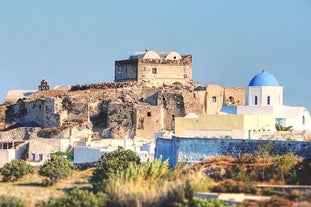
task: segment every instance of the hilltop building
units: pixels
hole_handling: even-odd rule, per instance
[[[159,85],[157,84],[180,82],[182,83],[186,81],[192,80],[192,55],[186,55],[182,56],[177,52],[174,51],[166,53],[160,53],[153,51],[149,51],[147,50],[143,52],[138,52],[131,55],[128,59],[115,61],[115,82],[124,81],[136,81],[140,82],[143,81],[151,83],[153,85]]]
[[[18,101],[20,99],[25,99],[29,97],[34,93],[38,91],[36,90],[11,90],[9,91],[8,91],[4,100],[6,102],[13,102],[11,103]],[[39,91],[50,90],[50,85],[48,81],[44,79],[43,79],[38,86],[38,89]]]
[[[42,80],[41,81],[39,86],[38,84],[38,90],[41,91],[46,90],[50,90],[50,85],[48,81],[44,79]]]

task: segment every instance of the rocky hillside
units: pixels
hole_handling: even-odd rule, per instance
[[[171,85],[164,85],[160,87],[149,86],[148,83],[124,82],[114,82],[108,83],[72,86],[70,91],[60,90],[56,90],[38,91],[26,99],[19,100],[14,104],[9,105],[6,111],[6,123],[15,124],[24,127],[40,127],[44,129],[54,129],[45,131],[52,131],[52,134],[45,133],[41,133],[41,136],[51,137],[56,136],[64,136],[61,131],[76,126],[83,128],[90,128],[92,132],[91,137],[98,138],[108,137],[115,138],[121,138],[128,137],[132,138],[153,139],[155,131],[163,130],[174,131],[174,118],[184,116],[188,113],[202,113],[204,106],[204,96],[205,92],[199,84],[195,82],[189,82],[185,84],[181,84],[177,82]]]

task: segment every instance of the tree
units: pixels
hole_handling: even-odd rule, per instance
[[[91,177],[91,182],[93,186],[95,191],[99,191],[104,189],[105,183],[105,182],[109,177],[111,174],[115,174],[116,172],[124,170],[129,167],[130,162],[134,162],[138,164],[140,160],[139,156],[134,152],[130,150],[118,149],[118,150],[105,154],[99,161],[96,168],[93,173]]]
[[[73,171],[76,167],[66,159],[62,157],[52,154],[51,157],[51,159],[46,161],[45,162],[40,168],[39,173],[40,175],[48,177],[48,179],[44,180],[44,185],[51,185],[55,183],[60,179],[68,177],[71,175]]]
[[[1,173],[3,177],[3,181],[7,182],[8,181],[12,182],[16,181],[21,178],[30,173],[33,173],[33,167],[30,165],[25,162],[27,161],[21,160],[17,160],[15,159],[10,162],[5,164],[1,170]]]
[[[294,153],[290,152],[282,155],[278,155],[275,157],[275,161],[273,165],[274,171],[275,176],[280,177],[283,184],[285,184],[285,175],[291,171],[300,161],[298,156],[293,154]]]
[[[255,159],[260,162],[262,163],[262,178],[264,181],[266,177],[265,172],[267,167],[271,164],[273,158],[272,154],[273,156],[274,143],[272,142],[268,142],[259,146],[257,151],[256,152]]]

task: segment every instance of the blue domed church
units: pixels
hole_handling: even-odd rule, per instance
[[[235,110],[231,110],[229,111],[233,111],[237,114],[252,115],[274,115],[276,123],[284,127],[292,126],[293,131],[298,131],[311,130],[311,121],[310,114],[305,107],[297,107],[287,106],[283,105],[283,87],[279,83],[277,79],[271,74],[265,70],[264,70],[253,77],[250,81],[248,85],[245,89],[245,106],[237,106]],[[229,110],[224,110],[224,112]]]

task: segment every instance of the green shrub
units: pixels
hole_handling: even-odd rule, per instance
[[[105,190],[104,189],[106,184],[106,180],[112,175],[116,174],[119,171],[123,171],[128,168],[131,162],[137,163],[137,165],[140,161],[140,160],[139,156],[134,152],[130,150],[128,150],[118,149],[118,150],[105,154],[99,161],[97,164],[96,168],[93,173],[90,180],[93,186],[95,191]]]
[[[41,201],[36,204],[36,207],[59,207],[57,206],[66,207],[105,207],[109,200],[109,196],[101,192],[95,194],[86,190],[82,190],[77,188],[75,188],[69,192],[65,197],[57,198],[51,198],[47,201]]]
[[[51,159],[44,162],[44,164],[40,167],[39,174],[48,178],[48,181],[46,178],[43,182],[44,187],[45,186],[52,185],[58,181],[60,179],[65,178],[71,176],[73,171],[75,168],[75,166],[66,159],[63,158],[52,154],[51,157]]]
[[[193,191],[196,192],[209,192],[211,187],[213,183],[213,180],[207,176],[199,172],[194,174],[193,174],[190,180],[191,184],[193,187]]]
[[[168,161],[163,162],[159,159],[152,162],[148,161],[149,162],[139,165],[134,162],[129,163],[129,165],[126,169],[117,171],[116,173],[110,175],[108,179],[106,179],[106,183],[104,191],[111,197],[111,205],[114,206],[148,206],[161,201],[161,197],[166,195],[169,188],[174,189],[174,184],[164,181],[168,181],[169,174]]]
[[[201,185],[205,183],[210,187],[210,179],[207,179],[207,176],[200,176],[192,172],[186,172],[180,168],[181,166],[171,169],[168,168],[168,161],[162,162],[160,158],[155,160],[156,161],[139,164],[134,162],[130,163],[128,167],[124,170],[120,170],[115,173],[110,175],[108,179],[106,179],[105,188],[102,190],[109,195],[111,199],[110,206],[151,206],[155,207],[166,206],[171,206],[176,202],[180,202],[185,199],[192,200],[194,189],[205,189],[209,188]]]
[[[59,151],[54,153],[52,153],[58,156],[63,157],[69,160],[72,160],[74,158],[72,154],[68,152],[65,152]]]
[[[173,207],[227,207],[228,205],[227,203],[218,199],[206,199],[194,198],[191,200],[185,200],[181,202],[178,203],[174,203]]]
[[[291,173],[293,169],[300,161],[299,157],[290,152],[285,154],[280,155],[276,155],[275,158],[274,162],[271,167],[273,172],[273,177],[276,179],[280,179],[284,185],[286,181],[286,179],[285,181],[286,176],[295,176],[295,174]]]
[[[27,202],[26,201],[16,197],[12,196],[1,195],[0,198],[0,207],[25,207],[27,206]]]
[[[3,181],[8,182],[8,181],[12,182],[16,181],[26,175],[30,173],[33,173],[33,167],[30,165],[25,162],[27,161],[21,160],[17,160],[15,159],[10,162],[5,164],[1,170],[1,173],[3,177]]]

